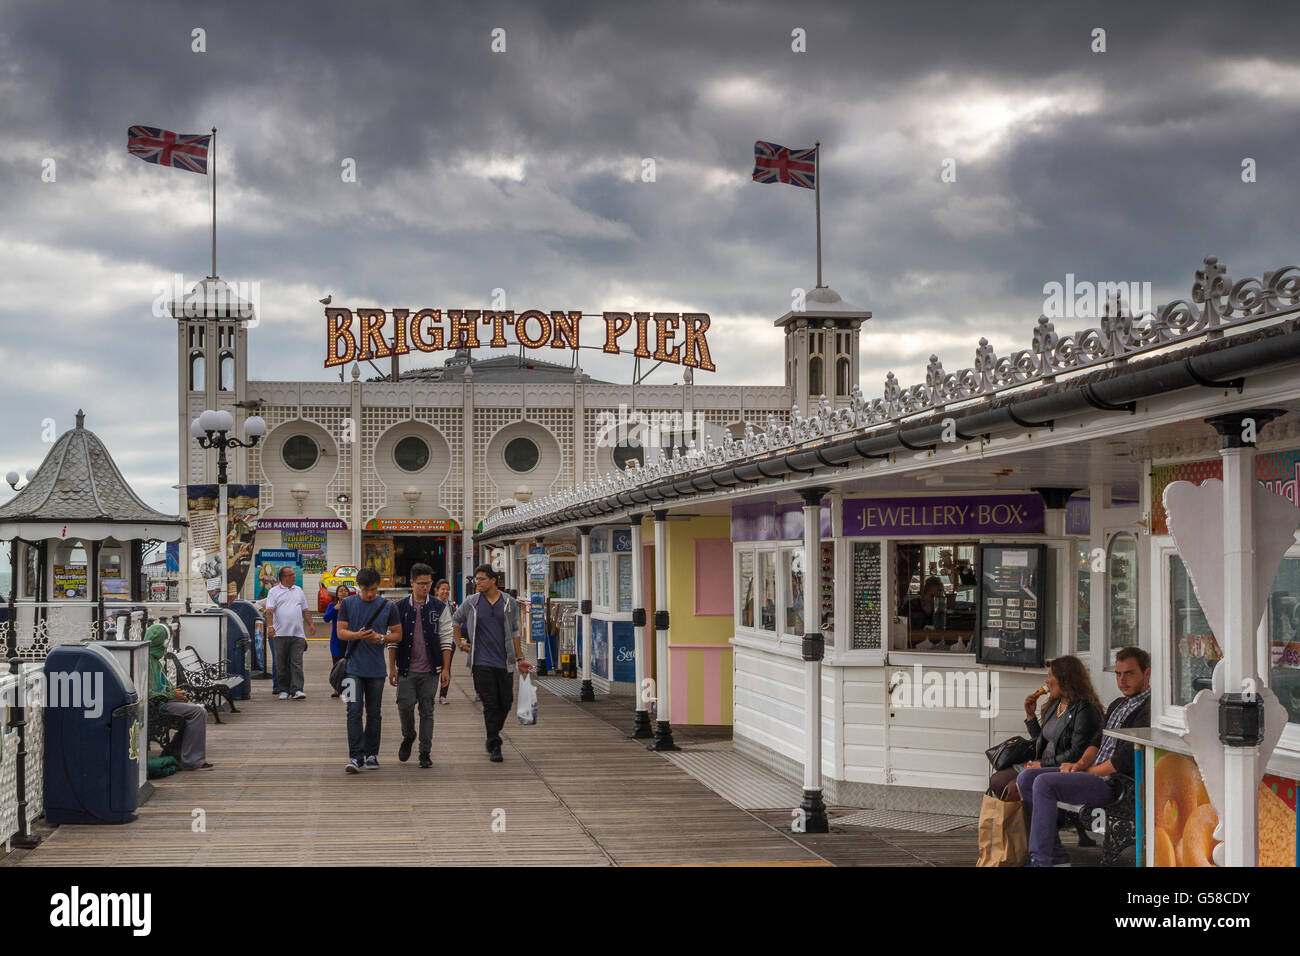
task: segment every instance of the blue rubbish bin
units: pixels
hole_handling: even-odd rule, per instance
[[[245,652],[251,643],[251,631],[246,625],[243,619],[244,615],[233,604],[228,608],[210,607],[204,609],[204,613],[223,613],[227,619],[226,632],[226,672],[228,676],[243,676],[245,681],[232,691],[232,698],[236,700],[248,700],[250,695],[249,675],[245,663]],[[235,603],[248,604],[242,601]]]
[[[48,824],[118,824],[136,821],[139,801],[139,762],[145,755],[143,710],[130,677],[108,651],[94,646],[63,645],[52,648],[45,661],[44,813]]]

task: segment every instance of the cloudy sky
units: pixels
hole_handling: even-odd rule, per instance
[[[148,502],[172,511],[177,477],[175,327],[150,313],[158,284],[209,272],[208,178],[144,163],[125,151],[130,124],[218,134],[218,272],[226,279],[260,283],[261,324],[251,335],[251,379],[327,379],[322,295],[351,306],[483,308],[498,287],[512,309],[704,311],[714,318],[709,340],[718,371],[697,382],[775,384],[782,379],[780,342],[771,321],[790,308],[791,290],[816,284],[812,192],[750,181],[755,138],[801,148],[821,140],[825,282],[874,314],[863,339],[862,385],[872,397],[890,369],[906,384],[921,380],[931,351],[951,370],[969,365],[981,334],[1002,351],[1026,346],[1052,280],[1151,282],[1156,302],[1188,295],[1194,269],[1212,252],[1238,277],[1300,261],[1292,209],[1300,155],[1300,56],[1294,48],[1295,18],[1239,4],[1024,4],[592,3],[109,3],[0,0],[0,399],[0,472],[36,466],[48,450],[42,435],[71,427],[78,406]],[[627,382],[632,362],[581,353],[595,376]],[[680,368],[663,367],[649,381],[679,381]],[[1257,182],[1243,183],[1244,160],[1254,160]],[[357,182],[343,182],[342,163],[352,159]],[[654,182],[642,181],[643,160],[654,159]]]

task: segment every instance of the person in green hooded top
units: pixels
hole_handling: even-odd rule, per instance
[[[183,770],[211,769],[213,765],[205,761],[206,735],[206,711],[202,706],[188,702],[184,691],[177,689],[168,678],[162,665],[163,659],[168,649],[169,632],[166,626],[156,622],[147,629],[144,637],[150,642],[149,689],[150,700],[162,699],[161,712],[181,717],[186,721],[183,728],[180,762]]]

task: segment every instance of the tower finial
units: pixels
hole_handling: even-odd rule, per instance
[[[76,415],[76,428],[80,429],[84,427],[84,423],[85,415],[84,410],[79,409]]]

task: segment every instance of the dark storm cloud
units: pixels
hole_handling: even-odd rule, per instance
[[[155,504],[170,504],[176,469],[174,331],[149,315],[154,283],[180,271],[195,279],[208,271],[207,180],[143,164],[124,154],[125,127],[138,122],[194,133],[218,125],[219,272],[262,284],[263,322],[252,334],[252,378],[325,378],[319,296],[331,290],[345,303],[450,307],[481,304],[499,286],[513,308],[678,306],[714,314],[716,381],[780,381],[779,341],[770,321],[790,307],[791,289],[814,284],[812,198],[805,190],[748,183],[754,138],[801,146],[822,139],[826,281],[875,314],[864,342],[862,381],[869,396],[891,368],[910,384],[934,350],[950,369],[968,365],[980,334],[1002,349],[1025,346],[1048,280],[1152,281],[1158,299],[1186,295],[1202,255],[1216,253],[1240,276],[1298,260],[1292,217],[1300,73],[1293,24],[1264,7],[1209,4],[939,4],[935,5],[362,3],[101,4],[0,2],[0,318],[7,332],[0,353],[19,373],[0,383],[10,415],[0,427],[9,468],[40,459],[39,421],[53,415],[62,429],[79,403]],[[582,354],[593,375],[626,381],[628,363]],[[58,160],[58,183],[40,183],[42,158]],[[1241,182],[1242,158],[1258,161],[1259,182]],[[793,28],[807,30],[807,54],[790,52]],[[1089,51],[1093,28],[1107,30],[1107,53]],[[491,30],[506,29],[507,53],[490,52]],[[190,52],[192,28],[206,30],[207,53]],[[356,160],[358,183],[341,182],[343,159]],[[640,182],[641,159],[655,159],[656,182]],[[956,161],[957,182],[939,181],[944,159]]]

